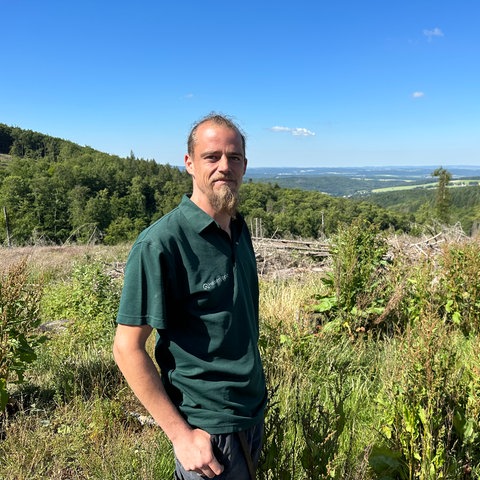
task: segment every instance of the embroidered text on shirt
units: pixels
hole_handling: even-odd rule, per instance
[[[228,279],[229,275],[228,273],[225,274],[217,277],[217,278],[210,282],[206,283],[203,284],[203,289],[206,290],[210,290],[224,282]]]

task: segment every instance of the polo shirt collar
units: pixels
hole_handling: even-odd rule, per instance
[[[218,226],[214,219],[199,207],[190,199],[190,195],[184,195],[180,204],[180,207],[185,217],[194,230],[198,233],[200,233],[212,225]],[[241,230],[241,221],[237,226],[235,221],[231,223]],[[237,213],[237,218],[241,218],[241,215]]]
[[[212,217],[205,212],[199,207],[190,199],[190,195],[184,195],[181,202],[180,206],[183,213],[189,223],[196,232],[199,233],[206,229],[209,226],[216,223]]]

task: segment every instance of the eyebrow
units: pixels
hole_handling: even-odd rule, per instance
[[[223,152],[219,150],[215,151],[208,151],[201,153],[200,157],[204,158],[210,155],[222,155]],[[244,154],[241,152],[227,152],[227,156],[235,156],[244,157]]]

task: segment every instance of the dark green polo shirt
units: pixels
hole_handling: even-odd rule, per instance
[[[266,397],[265,381],[258,349],[258,281],[256,263],[250,236],[242,217],[232,220],[231,229],[232,239],[219,227],[215,221],[185,196],[179,206],[141,233],[132,248],[126,266],[124,285],[117,322],[130,325],[149,325],[158,331],[155,356],[161,370],[163,382],[170,397],[190,424],[212,433],[228,433],[250,427],[262,420]]]

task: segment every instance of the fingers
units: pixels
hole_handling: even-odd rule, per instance
[[[215,472],[209,467],[207,466],[202,469],[198,469],[192,470],[196,473],[208,478],[215,478],[223,472],[223,467]]]
[[[174,447],[175,455],[180,463],[186,471],[193,471],[209,478],[213,478],[223,472],[224,468],[218,461],[214,454],[211,441],[211,436],[205,431],[198,429],[194,429],[186,436],[178,439]]]
[[[208,466],[213,475],[212,474],[212,477],[208,476],[208,478],[212,478],[217,475],[219,475],[223,472],[224,468],[223,465],[220,464],[214,456],[214,458],[213,460]]]
[[[213,478],[222,473],[224,469],[224,466],[219,463],[217,459],[213,456],[212,460],[206,465],[201,468],[198,468],[194,470],[195,472],[205,476],[208,478]]]

